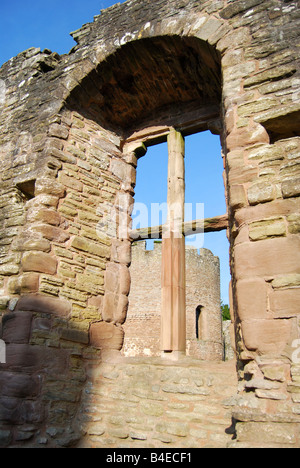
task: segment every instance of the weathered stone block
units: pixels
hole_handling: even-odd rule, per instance
[[[87,344],[89,343],[89,334],[87,331],[81,330],[74,328],[70,327],[68,328],[64,328],[60,330],[60,335],[62,339],[76,343]]]
[[[27,344],[18,343],[18,344],[13,343],[6,346],[6,364],[4,365],[4,369],[8,369],[13,372],[31,372],[40,371],[45,363],[43,363],[44,359],[44,348],[37,346],[34,347]]]
[[[286,238],[268,239],[261,241],[240,244],[235,247],[235,270],[237,279],[249,278],[254,277],[273,276],[296,273],[300,274],[300,240],[295,236],[291,236]]]
[[[16,398],[4,397],[4,396],[0,398],[0,412],[1,422],[5,423],[14,424],[22,423],[25,421],[22,421],[21,417],[20,400]]]
[[[28,240],[22,241],[21,245],[16,246],[16,249],[18,246],[18,250],[25,251],[32,251],[32,250],[36,251],[40,251],[48,253],[51,251],[51,245],[49,241],[45,239],[30,239]]]
[[[300,178],[296,178],[294,179],[290,179],[283,182],[282,183],[282,192],[283,198],[287,198],[296,197],[300,196]]]
[[[232,185],[230,188],[229,202],[230,206],[234,209],[237,209],[243,207],[247,205],[247,200],[244,187],[243,185]]]
[[[68,177],[68,176],[62,173],[61,173],[59,178],[59,182],[64,186],[71,189],[75,190],[77,192],[82,192],[83,190],[83,186],[82,182],[79,181],[72,177]]]
[[[129,265],[131,261],[131,242],[124,240],[125,241],[113,240],[112,245],[111,260],[120,263],[127,265]]]
[[[233,17],[262,3],[263,3],[263,0],[242,0],[237,3],[235,2],[230,4],[220,12],[220,16],[225,19],[229,19]]]
[[[289,367],[287,366],[281,366],[276,365],[272,366],[266,366],[262,368],[262,371],[266,379],[273,381],[284,382],[287,378],[289,371]]]
[[[2,321],[3,329],[3,340],[7,343],[15,343],[24,344],[29,342],[31,331],[32,317],[32,313],[23,311],[21,312],[15,312],[8,314],[4,316]]]
[[[286,226],[284,218],[279,218],[277,219],[272,219],[251,223],[249,227],[249,238],[253,241],[261,240],[266,239],[269,237],[275,237],[286,236]]]
[[[114,316],[116,312],[118,295],[115,293],[111,293],[113,292],[106,291],[104,298],[102,315],[103,319],[104,320],[108,322],[113,322],[114,320]]]
[[[238,311],[239,317],[241,320],[260,319],[266,317],[267,313],[267,283],[263,279],[257,278],[252,278],[245,280],[241,280],[237,282],[236,291],[237,289]]]
[[[47,223],[54,226],[59,226],[61,222],[61,218],[60,214],[53,210],[44,208],[32,213],[31,213],[29,218],[27,219],[34,222],[35,221],[39,221],[43,223]]]
[[[91,346],[102,349],[119,350],[122,348],[124,337],[124,332],[122,328],[118,327],[111,323],[103,322],[91,324],[90,333],[90,340]]]
[[[12,439],[12,432],[9,430],[7,430],[3,429],[5,430],[0,430],[0,447],[5,447],[9,445]]]
[[[111,262],[107,264],[105,275],[105,287],[107,291],[115,293],[118,292],[120,281],[120,268],[119,264]]]
[[[8,283],[7,284],[8,291],[10,294],[33,293],[37,292],[39,288],[39,274],[35,273],[26,273],[16,278],[14,277],[9,279]]]
[[[127,314],[129,301],[127,296],[123,295],[120,295],[118,301],[117,307],[114,314],[114,323],[121,324],[121,325],[125,322]]]
[[[68,317],[71,311],[71,305],[68,301],[64,299],[41,295],[41,294],[34,295],[22,296],[17,303],[16,310],[37,312],[49,314],[53,314],[62,317]]]
[[[207,41],[209,37],[213,36],[221,27],[223,23],[219,20],[215,18],[210,18],[195,30],[193,31],[193,35],[194,35],[200,39]]]
[[[272,282],[272,286],[274,289],[287,288],[300,287],[300,274],[291,274],[289,275],[281,275],[275,278]]]
[[[34,397],[38,395],[40,388],[40,380],[38,377],[32,376],[25,374],[19,374],[7,372],[3,372],[0,374],[0,378],[1,394],[4,396],[19,398]]]
[[[51,255],[43,252],[28,252],[23,255],[22,262],[23,270],[26,272],[39,272],[54,275],[57,270],[57,259]]]
[[[119,282],[120,280],[120,293],[126,296],[129,294],[130,290],[131,281],[129,269],[124,265],[121,265],[120,272],[120,277]]]
[[[39,233],[42,234],[45,239],[59,243],[63,243],[70,239],[70,234],[64,230],[60,228],[46,224],[42,224],[40,225],[32,227],[34,231]]]
[[[292,287],[294,288],[274,291],[270,295],[270,308],[273,313],[275,317],[292,317],[296,315],[300,315],[300,306],[299,308],[300,300],[300,287]]]
[[[68,138],[69,132],[67,128],[61,125],[54,123],[49,128],[49,136],[60,138],[65,140]]]
[[[251,37],[248,28],[244,27],[246,28],[240,28],[236,30],[232,31],[231,31],[220,40],[217,45],[217,49],[221,52],[223,53],[226,49],[230,48],[234,47],[232,48],[238,49],[245,45],[251,41]]]
[[[1,296],[0,299],[0,310],[5,310],[7,308],[10,298],[9,296]]]
[[[93,294],[99,294],[100,292],[104,292],[104,279],[102,275],[93,274],[95,275],[93,275],[85,273],[83,274],[78,273],[76,276],[76,288],[81,291],[89,292]]]
[[[251,160],[257,160],[270,161],[283,160],[284,158],[284,153],[283,148],[275,145],[263,145],[249,151],[248,155],[248,159]]]
[[[47,178],[40,178],[36,180],[35,191],[35,195],[43,194],[47,194],[61,198],[65,197],[65,192],[66,190],[64,186],[55,180]]]
[[[266,320],[248,320],[242,322],[242,328],[243,338],[246,348],[250,351],[255,351],[261,355],[272,353],[279,355],[284,349],[291,337],[291,333],[292,325],[291,320],[286,319],[278,320]]]
[[[87,430],[88,434],[93,435],[99,437],[104,434],[106,430],[106,425],[101,422],[93,422],[95,423],[90,423],[87,428]]]
[[[15,264],[7,263],[8,264],[1,265],[0,268],[0,275],[7,276],[9,276],[14,275],[19,273],[19,266]]]
[[[261,203],[263,203],[274,200],[274,199],[276,195],[275,187],[269,182],[258,182],[254,184],[248,189],[248,198],[250,205],[255,205]]]
[[[101,257],[107,257],[109,254],[109,248],[100,244],[97,244],[88,240],[85,238],[78,237],[74,237],[74,238],[71,243],[71,247],[72,247],[78,250]]]
[[[280,423],[282,424],[275,423],[253,422],[246,423],[237,423],[237,440],[241,442],[254,442],[263,446],[265,444],[296,444],[296,425],[294,424]]]
[[[258,144],[269,143],[269,137],[265,129],[260,125],[256,128],[251,129],[240,128],[232,131],[228,136],[226,140],[227,146],[230,151],[240,148],[243,148],[251,145]]]
[[[296,234],[300,233],[300,215],[298,214],[294,214],[287,217],[287,219],[289,224],[288,226],[288,230],[290,234]]]

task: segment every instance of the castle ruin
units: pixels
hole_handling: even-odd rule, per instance
[[[0,367],[0,447],[299,447],[300,403],[300,274],[299,151],[300,147],[299,2],[295,0],[129,0],[104,11],[72,35],[77,44],[66,56],[32,47],[5,63],[0,70],[0,261],[1,362]],[[157,239],[162,238],[162,323],[161,340],[163,357],[125,358],[121,353],[129,299],[132,241],[148,239],[147,232],[131,233],[131,214],[138,161],[151,145],[168,140],[169,152],[168,204],[178,206],[168,215],[168,237],[159,226]],[[186,280],[184,236],[201,224],[206,231],[226,229],[230,244],[231,306],[237,364],[203,361],[186,356]],[[208,129],[221,137],[227,213],[217,213],[215,218],[183,227],[185,136]]]

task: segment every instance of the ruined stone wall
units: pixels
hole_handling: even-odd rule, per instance
[[[224,161],[224,177],[230,225],[228,231],[231,259],[233,320],[235,324],[241,397],[233,415],[238,422],[237,441],[259,443],[263,438],[270,443],[270,430],[281,423],[286,435],[299,427],[299,194],[299,7],[297,1],[269,0],[200,1],[196,0],[131,0],[107,10],[72,35],[78,44],[68,55],[60,56],[47,50],[31,49],[20,54],[2,66],[0,72],[0,245],[1,337],[6,345],[6,364],[1,363],[0,446],[48,443],[57,446],[75,445],[83,433],[69,430],[76,418],[84,386],[94,378],[86,369],[122,348],[130,284],[131,243],[128,234],[119,230],[119,219],[130,229],[137,158],[136,148],[127,144],[133,132],[155,125],[183,128],[189,123],[189,132],[220,128]],[[290,445],[300,445],[294,434]]]
[[[197,249],[186,248],[186,289],[187,355],[207,360],[223,360],[223,347],[221,313],[220,306],[220,270],[219,259],[206,249],[201,249],[199,255]],[[132,260],[130,268],[131,284],[127,317],[124,327],[125,337],[122,353],[126,356],[160,356],[161,352],[160,339],[161,317],[161,242],[154,242],[154,250],[146,250],[145,241],[134,245],[132,249]],[[202,304],[202,317],[198,319],[198,339],[196,335],[196,308]]]

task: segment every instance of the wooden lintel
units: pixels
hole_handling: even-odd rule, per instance
[[[200,220],[191,221],[183,223],[182,227],[182,231],[185,237],[205,232],[218,232],[224,230],[228,228],[228,215],[227,214],[219,216],[212,218],[208,218]],[[164,225],[134,230],[130,231],[130,237],[132,241],[138,241],[150,239],[162,239]]]

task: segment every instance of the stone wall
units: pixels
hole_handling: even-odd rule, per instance
[[[206,249],[200,249],[200,254],[194,248],[186,248],[186,289],[187,345],[187,355],[207,360],[222,360],[224,353],[220,304],[220,270],[219,259]],[[145,242],[141,242],[134,245],[132,249],[132,260],[130,268],[131,282],[131,288],[129,298],[129,307],[126,321],[124,325],[125,337],[122,353],[126,356],[160,356],[161,352],[160,338],[161,320],[161,242],[154,242],[154,250],[146,250]],[[201,312],[202,316],[198,317],[198,338],[196,334],[196,310],[199,305],[203,306]]]
[[[131,260],[130,229],[137,161],[141,146],[156,143],[142,138],[143,130],[158,126],[166,133],[174,126],[184,134],[210,129],[220,133],[223,148],[225,189],[228,209],[232,288],[231,308],[235,327],[240,403],[234,411],[240,439],[254,443],[260,433],[281,424],[285,434],[292,433],[292,445],[300,444],[294,433],[299,427],[299,380],[298,373],[300,264],[299,231],[299,100],[298,2],[285,0],[200,1],[196,0],[131,0],[107,10],[72,35],[78,43],[69,54],[61,56],[48,50],[29,49],[3,65],[0,71],[0,168],[1,180],[0,203],[0,279],[1,337],[6,345],[6,364],[1,363],[1,395],[0,402],[1,446],[44,443],[48,432],[60,434],[60,445],[73,445],[83,434],[68,429],[76,419],[84,388],[90,377],[87,371],[89,361],[117,354],[122,347],[130,284],[129,267]]]

